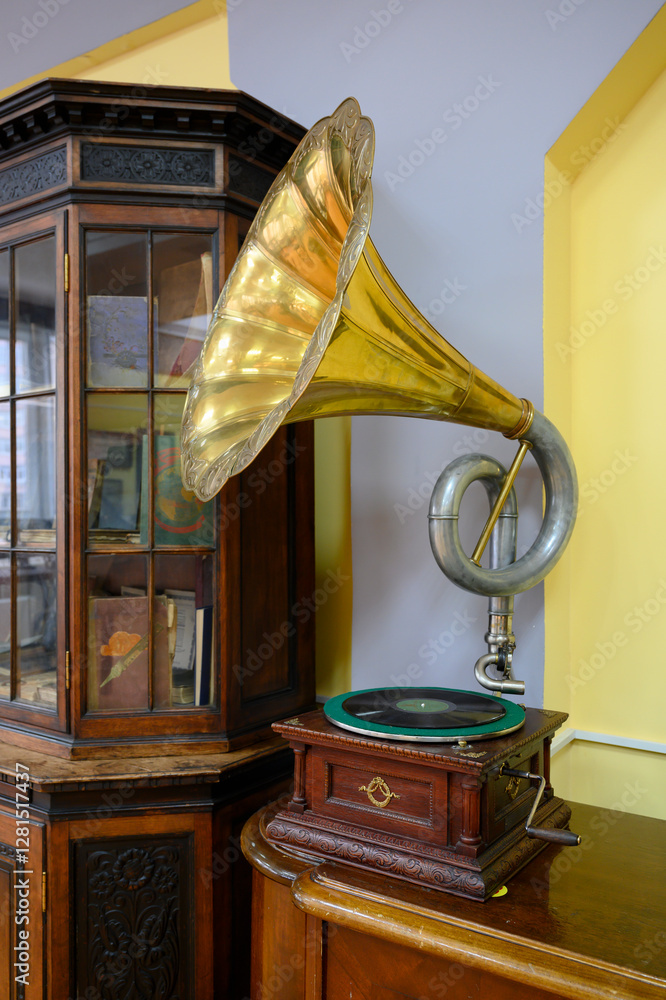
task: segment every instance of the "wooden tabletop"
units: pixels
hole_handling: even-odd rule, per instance
[[[262,834],[264,814],[252,818],[244,830],[244,851],[255,867],[268,877],[291,885],[292,899],[298,908],[323,919],[526,984],[573,998],[607,997],[619,1000],[663,1000],[666,991],[666,822],[590,806],[572,804],[571,828],[582,835],[580,848],[549,847],[508,882],[505,894],[481,903],[350,867],[289,854],[267,843]]]
[[[224,753],[195,755],[184,753],[179,755],[155,757],[126,757],[70,760],[22,749],[8,743],[0,742],[0,781],[15,784],[17,763],[29,770],[31,788],[38,791],[52,792],[75,789],[97,783],[110,787],[115,783],[136,782],[147,785],[216,782],[225,774],[252,760],[257,761],[287,752],[286,743],[279,737],[275,737],[238,750]]]

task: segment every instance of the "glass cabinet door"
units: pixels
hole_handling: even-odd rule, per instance
[[[63,453],[56,436],[56,234],[49,233],[25,242],[0,248],[0,700],[48,713],[57,713],[57,657],[58,601],[56,541],[57,518],[56,501],[58,455]]]
[[[131,231],[90,228],[85,232],[84,261],[85,420],[87,492],[87,665],[86,712],[119,715],[201,710],[215,703],[213,595],[215,587],[215,500],[205,505],[183,487],[180,471],[180,424],[191,371],[203,345],[217,290],[214,281],[214,233],[172,231]]]

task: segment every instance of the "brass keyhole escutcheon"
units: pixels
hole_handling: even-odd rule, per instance
[[[392,798],[401,798],[398,794],[391,792],[390,788],[385,780],[379,776],[375,776],[368,786],[359,786],[359,791],[365,791],[370,802],[374,805],[380,808],[385,808],[389,803]],[[379,791],[383,798],[383,802],[376,798],[373,793]]]

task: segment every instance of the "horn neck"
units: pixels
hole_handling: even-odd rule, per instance
[[[437,332],[404,294],[368,237],[353,275],[346,287],[342,305],[325,352],[306,389],[283,419],[284,423],[324,416],[377,413],[426,417],[499,431],[512,437],[528,425],[528,404],[504,389],[495,381],[473,365]]]

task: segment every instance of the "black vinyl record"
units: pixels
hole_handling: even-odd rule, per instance
[[[386,688],[352,693],[342,703],[342,709],[350,717],[373,725],[403,727],[409,729],[457,729],[490,724],[500,720],[505,716],[506,710],[500,700],[477,695],[471,692],[437,688]]]

